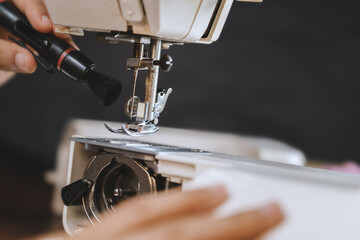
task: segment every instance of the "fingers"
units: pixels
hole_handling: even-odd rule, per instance
[[[51,32],[52,28],[52,24],[49,17],[47,10],[42,0],[13,0],[14,4],[24,13],[33,27],[39,31],[46,33]]]
[[[208,214],[199,214],[196,216],[192,216],[163,224],[157,224],[141,231],[134,231],[123,238],[127,240],[154,239],[164,240],[168,239],[179,240],[217,240],[228,239],[247,240],[257,238],[278,224],[283,220],[283,215],[278,205],[274,204],[270,204],[260,209],[239,214],[235,216],[225,219],[215,219]]]
[[[7,71],[12,71],[26,73],[33,73],[36,69],[36,62],[31,53],[26,50],[7,40],[9,33],[1,28],[0,31],[0,69]],[[48,13],[44,4],[42,0],[12,0],[16,7],[25,14],[32,26],[39,31],[45,33],[52,32],[53,26],[49,18]],[[72,45],[77,48],[71,37],[68,35],[61,35],[61,38],[68,42]]]
[[[0,87],[5,84],[8,80],[12,78],[15,74],[14,72],[5,71],[1,71],[0,69]]]
[[[159,194],[159,197],[154,198],[149,196],[138,199],[131,200],[119,206],[117,213],[104,219],[101,224],[83,234],[81,239],[97,239],[93,236],[105,237],[104,234],[110,238],[111,236],[115,236],[120,233],[125,234],[133,229],[144,228],[152,224],[164,221],[172,221],[185,215],[212,210],[226,200],[227,196],[225,188],[221,186],[186,193],[176,192],[172,192],[167,195],[163,194]]]
[[[100,224],[81,233],[73,238],[78,240],[103,239],[123,239],[130,240],[153,239],[165,240],[169,239],[180,240],[212,240],[233,239],[244,240],[253,239],[260,236],[278,224],[284,219],[280,207],[276,204],[270,204],[259,209],[242,213],[228,218],[222,219],[214,218],[212,211],[227,199],[227,194],[224,187],[215,187],[208,189],[185,193],[175,192],[168,195],[161,194],[158,198],[148,196],[137,199],[131,200],[119,206],[116,214],[105,217]]]
[[[9,32],[7,32],[4,28],[0,26],[0,39],[4,39],[7,40],[9,35],[10,35]]]
[[[263,234],[270,229],[282,222],[284,217],[280,208],[278,204],[269,204],[257,210],[247,212],[239,214],[235,216],[225,219],[219,219],[207,225],[208,231],[204,234],[198,231],[197,232],[197,236],[194,234],[192,238],[188,238],[191,239],[253,239]]]
[[[163,221],[164,219],[169,220],[173,218],[177,218],[188,214],[192,214],[211,210],[223,203],[227,198],[226,189],[222,186],[218,186],[207,189],[184,193],[178,192],[167,195],[161,195],[157,198],[150,199],[146,198],[121,206],[118,216],[125,215],[131,216],[127,220],[127,228],[142,226],[156,222]],[[135,212],[140,213],[142,217],[139,219],[138,214],[132,214]]]
[[[36,62],[31,53],[24,49],[14,43],[4,40],[0,39],[0,69],[7,71],[19,72],[24,73],[31,73],[35,71],[36,69]]]
[[[52,31],[54,35],[66,41],[70,44],[77,48],[78,48],[74,42],[73,41],[70,35],[57,33],[55,31],[55,27],[52,23],[49,17],[49,15],[45,6],[42,0],[13,0],[14,4],[24,13],[33,27],[39,31],[44,33],[48,33]]]

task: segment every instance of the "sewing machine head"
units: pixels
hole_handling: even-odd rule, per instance
[[[173,89],[161,90],[157,89],[159,68],[165,71],[169,71],[173,64],[172,58],[168,55],[161,56],[161,49],[167,49],[173,44],[196,43],[212,43],[218,39],[234,0],[112,0],[44,0],[53,22],[58,25],[56,32],[78,35],[83,35],[85,31],[96,31],[96,40],[111,43],[118,43],[123,41],[133,43],[133,56],[127,59],[127,70],[134,70],[134,84],[132,95],[127,102],[125,109],[126,114],[135,121],[124,126],[120,129],[116,129],[106,123],[105,126],[111,131],[117,133],[124,133],[132,136],[136,136],[155,133],[159,130],[157,126],[159,116],[164,109],[168,97]],[[138,70],[146,70],[145,95],[143,99],[135,95]],[[260,2],[263,0],[241,0],[252,2]]]

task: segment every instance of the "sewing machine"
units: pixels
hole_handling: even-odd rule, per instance
[[[143,136],[136,138],[125,135],[118,135],[105,130],[102,121],[74,120],[65,128],[64,137],[59,145],[56,170],[46,176],[48,181],[54,184],[53,209],[55,213],[62,214],[63,226],[68,234],[73,235],[85,227],[101,222],[103,212],[113,212],[115,205],[130,198],[138,197],[144,194],[155,194],[160,191],[167,191],[174,187],[181,187],[183,191],[221,184],[226,187],[230,197],[215,213],[217,217],[225,217],[243,211],[258,207],[270,202],[279,202],[285,213],[285,223],[260,239],[265,240],[285,240],[322,239],[333,240],[344,239],[355,240],[359,238],[357,225],[360,220],[360,176],[304,167],[305,157],[302,152],[284,143],[264,138],[255,138],[231,134],[170,128],[162,127],[161,131],[154,135]],[[62,191],[62,200],[59,196]]]
[[[156,135],[149,135],[158,132],[158,119],[173,89],[161,90],[157,89],[159,68],[169,72],[173,64],[172,58],[168,55],[161,56],[161,49],[168,49],[171,45],[188,43],[207,44],[217,41],[234,0],[55,0],[44,0],[52,20],[57,25],[56,32],[83,36],[84,31],[95,31],[97,40],[107,43],[129,42],[133,44],[133,56],[127,59],[126,67],[134,72],[134,89],[125,107],[126,114],[135,122],[123,124],[119,130],[112,124],[105,124],[109,131],[105,132],[101,123],[84,121],[74,122],[68,127],[65,143],[60,146],[57,171],[47,178],[57,186],[56,195],[62,187],[62,200],[66,205],[63,211],[63,224],[68,234],[74,234],[85,226],[101,222],[101,213],[105,211],[113,211],[113,206],[121,201],[147,193],[154,194],[158,191],[166,191],[172,187],[181,186],[184,191],[218,183],[226,185],[230,194],[230,200],[217,212],[222,217],[272,201],[278,201],[283,207],[286,214],[286,223],[264,238],[269,240],[302,239],[358,239],[356,234],[357,224],[360,220],[360,190],[359,177],[304,167],[305,159],[303,153],[282,143],[265,139],[258,139],[226,134],[170,129],[165,128]],[[136,96],[137,78],[139,70],[146,70],[145,91],[144,99]],[[67,136],[73,136],[69,146]],[[56,206],[60,206],[60,202],[55,199]],[[131,136],[140,136],[136,140]]]
[[[166,72],[171,70],[173,59],[168,54],[161,56],[161,49],[168,49],[173,45],[181,45],[185,43],[199,43],[208,44],[216,41],[219,37],[234,0],[142,0],[108,0],[104,1],[94,0],[58,0],[44,0],[53,22],[59,26],[55,28],[56,32],[83,36],[85,30],[97,32],[96,40],[109,43],[129,42],[133,44],[133,56],[128,58],[126,64],[127,70],[134,70],[134,82],[132,94],[125,106],[125,114],[136,121],[127,124],[118,129],[106,123],[104,125],[113,133],[123,133],[133,136],[138,136],[155,133],[159,130],[157,126],[160,114],[164,109],[168,98],[173,89],[158,89],[158,82],[159,68]],[[139,70],[146,70],[145,91],[144,99],[136,95],[137,79]],[[260,2],[263,0],[250,0],[250,2]]]

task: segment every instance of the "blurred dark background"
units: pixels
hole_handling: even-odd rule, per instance
[[[304,151],[309,158],[339,161],[350,159],[360,161],[358,142],[360,131],[360,76],[359,72],[360,34],[360,4],[358,0],[268,0],[261,4],[235,3],[219,40],[212,45],[196,45],[174,46],[168,52],[175,60],[175,68],[169,73],[160,72],[160,87],[173,87],[174,91],[159,121],[164,126],[200,129],[270,137],[284,141]],[[111,45],[96,42],[90,33],[83,38],[75,39],[82,50],[97,63],[99,69],[122,80],[124,86],[122,98],[113,106],[104,108],[86,87],[81,86],[57,74],[50,75],[39,69],[34,75],[19,75],[0,89],[0,174],[10,176],[15,173],[29,179],[23,185],[25,189],[32,181],[41,182],[43,171],[53,167],[58,140],[67,121],[73,118],[83,118],[118,121],[128,121],[123,112],[123,104],[131,93],[133,74],[125,69],[126,57],[131,55],[131,45],[126,43]],[[9,201],[8,209],[18,207],[16,203]],[[8,182],[2,182],[0,187],[4,189]],[[1,191],[2,196],[10,192]],[[24,190],[27,195],[34,193]],[[143,77],[138,85],[143,85]],[[19,189],[11,189],[18,194]],[[11,192],[10,187],[5,188]]]

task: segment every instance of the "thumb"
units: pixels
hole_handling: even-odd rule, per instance
[[[22,48],[14,43],[4,40],[0,40],[0,69],[7,71],[19,72],[24,73],[33,73],[36,69],[36,62],[34,58],[30,52],[25,49]]]

